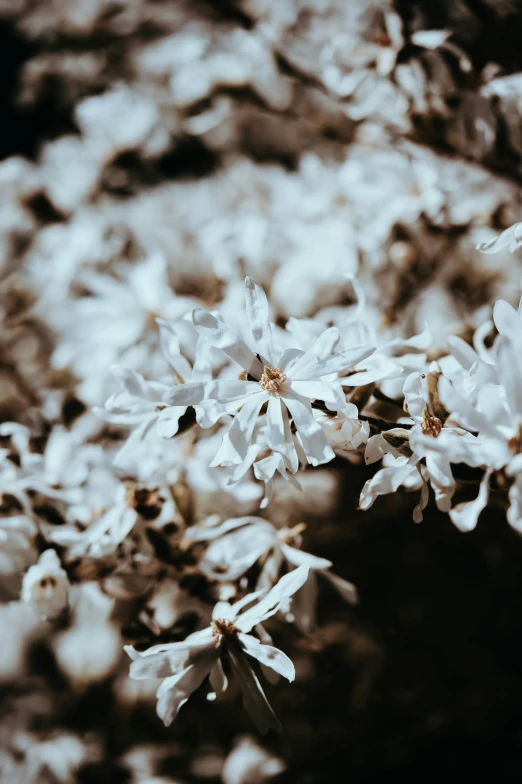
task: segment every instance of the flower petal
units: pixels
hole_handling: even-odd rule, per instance
[[[210,672],[210,681],[213,691],[207,695],[207,699],[214,699],[226,690],[228,685],[228,680],[224,672],[222,664],[219,658],[214,665]]]
[[[248,662],[243,652],[238,647],[230,645],[227,650],[229,660],[234,674],[241,688],[243,697],[243,704],[260,732],[265,733],[272,728],[279,732],[281,731],[281,726],[270,705],[259,681]]]
[[[346,399],[340,384],[336,382],[329,382],[318,380],[308,380],[304,381],[292,381],[292,390],[303,397],[313,400],[321,400],[325,402],[330,411],[338,411],[346,406]]]
[[[266,295],[262,287],[252,278],[247,276],[245,280],[246,308],[247,317],[256,347],[263,363],[272,366],[274,365],[273,344],[271,327],[269,319],[269,308]]]
[[[191,379],[192,371],[191,365],[181,353],[179,339],[177,334],[173,325],[160,317],[155,320],[159,327],[160,337],[160,345],[165,358],[182,381],[186,382]]]
[[[309,400],[296,393],[289,391],[284,395],[283,399],[290,412],[295,425],[298,432],[309,463],[313,465],[319,465],[328,462],[334,458],[334,453],[323,430],[318,422],[313,417]]]
[[[212,526],[207,528],[194,526],[186,531],[185,536],[186,540],[191,542],[208,541],[218,538],[229,532],[245,525],[252,524],[259,522],[266,523],[262,518],[251,516],[243,516],[245,517],[232,518],[219,525]]]
[[[303,565],[298,568],[290,572],[281,578],[268,594],[255,605],[239,616],[236,621],[236,625],[239,630],[243,632],[248,632],[256,625],[263,622],[277,612],[281,604],[290,598],[306,581],[308,577],[309,570],[307,566]]]
[[[287,373],[293,380],[304,379],[308,378],[311,369],[331,355],[335,346],[339,340],[340,335],[339,330],[335,327],[330,327],[322,333],[308,349],[299,357],[287,366]]]
[[[327,559],[318,557],[314,555],[307,553],[283,543],[280,546],[285,557],[288,562],[297,567],[304,564],[311,569],[322,570],[330,568],[333,564]]]
[[[518,314],[512,306],[504,300],[496,300],[493,311],[493,320],[496,328],[499,334],[512,338],[521,330],[522,324]]]
[[[172,644],[179,647],[172,647],[168,650],[150,655],[141,655],[131,663],[129,674],[132,679],[165,678],[177,673],[179,670],[183,669],[189,656],[189,647],[183,643]]]
[[[190,696],[201,684],[212,668],[216,660],[217,652],[211,653],[201,657],[196,662],[180,672],[164,680],[159,687],[156,695],[158,699],[157,708],[157,714],[168,727],[176,717],[180,709],[187,701]]]
[[[449,512],[450,519],[460,531],[467,532],[472,530],[476,527],[478,520],[480,514],[486,506],[489,498],[489,482],[492,472],[492,468],[485,473],[481,482],[478,495],[476,499],[470,502],[466,502],[459,504]]]
[[[356,586],[352,583],[338,576],[327,569],[321,572],[322,576],[328,580],[339,594],[344,601],[350,604],[356,604],[358,601],[358,594]]]
[[[502,382],[505,390],[507,403],[511,414],[515,417],[522,417],[522,370],[518,352],[510,339],[502,335],[496,341],[497,361],[497,365]]]
[[[246,653],[284,677],[291,683],[295,678],[295,669],[293,663],[284,653],[274,646],[262,643],[251,635],[243,633],[239,633],[238,637]]]
[[[201,404],[207,397],[215,397],[215,393],[217,389],[217,382],[211,381],[209,382],[197,382],[178,385],[172,388],[164,394],[163,400],[167,405],[178,406],[193,406]]]
[[[398,488],[415,470],[415,464],[418,459],[414,456],[407,460],[401,457],[397,458],[394,464],[381,469],[369,480],[365,484],[361,492],[359,503],[359,508],[363,510],[369,509],[373,504],[378,496],[385,495],[396,492]]]
[[[243,461],[247,454],[258,417],[261,408],[269,396],[265,391],[259,391],[248,398],[235,418],[228,432],[224,435],[221,447],[210,465],[214,467],[228,461],[239,463]]]
[[[207,340],[210,344],[219,349],[236,362],[245,370],[256,378],[261,378],[263,371],[263,366],[246,343],[227,327],[224,322],[209,312],[202,310],[194,310],[193,315],[193,323],[199,334]]]

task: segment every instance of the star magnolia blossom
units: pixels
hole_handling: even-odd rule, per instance
[[[132,453],[138,443],[155,427],[158,436],[168,439],[178,434],[181,418],[187,413],[187,406],[164,405],[163,398],[171,387],[165,383],[145,380],[138,372],[114,365],[113,374],[123,391],[113,394],[107,399],[104,409],[95,408],[95,412],[102,418],[111,423],[136,426],[126,442],[119,451],[115,459],[115,465],[124,467],[127,456]],[[178,384],[184,385],[188,382],[211,381],[211,369],[207,358],[208,348],[201,339],[197,347],[197,358],[193,368],[180,351],[179,340],[173,325],[158,318],[161,345],[164,356],[174,372]],[[207,401],[202,405],[195,406],[195,418],[202,427],[211,427],[224,413],[214,401]]]
[[[210,579],[221,581],[236,581],[261,558],[265,557],[256,586],[260,590],[270,588],[276,580],[284,564],[292,570],[305,564],[310,570],[306,584],[293,601],[292,612],[297,625],[302,631],[309,631],[315,624],[315,608],[317,592],[316,575],[321,575],[329,581],[345,601],[351,604],[357,603],[357,591],[354,585],[331,572],[332,562],[327,559],[315,556],[300,549],[301,533],[306,526],[301,524],[291,528],[285,527],[278,529],[270,522],[258,517],[251,516],[228,520],[220,525],[208,528],[190,528],[185,535],[189,541],[211,541],[200,562],[201,571]]]
[[[371,463],[387,455],[386,466],[367,481],[361,493],[360,508],[366,510],[371,506],[379,495],[395,492],[401,485],[421,485],[421,496],[419,504],[415,508],[413,516],[415,522],[420,522],[423,518],[422,512],[429,499],[429,483],[434,490],[436,504],[441,511],[449,512],[456,485],[452,470],[451,463],[456,461],[455,456],[465,453],[468,465],[478,467],[485,461],[483,451],[475,436],[464,429],[453,425],[448,421],[447,413],[438,399],[438,372],[435,364],[427,374],[410,374],[404,384],[405,403],[412,423],[408,429],[398,427],[374,436],[368,442],[365,457],[367,463]],[[458,519],[451,518],[458,525]]]
[[[451,452],[453,461],[474,465],[480,464],[486,467],[477,498],[473,501],[461,505],[450,514],[462,530],[471,530],[476,526],[479,514],[487,504],[489,496],[489,481],[493,471],[503,469],[508,477],[515,478],[509,492],[510,507],[507,512],[508,522],[522,533],[522,359],[518,346],[504,334],[500,334],[495,344],[497,383],[485,383],[479,392],[475,406],[458,392],[452,384],[444,379],[440,387],[443,403],[456,419],[467,429],[477,433],[477,446],[472,455],[464,441],[460,450]],[[435,443],[432,449],[441,449]]]
[[[228,684],[220,659],[226,655],[242,690],[244,705],[261,732],[266,732],[271,728],[279,730],[280,725],[267,700],[261,685],[247,659],[247,655],[291,681],[296,677],[292,661],[280,650],[257,639],[250,632],[279,611],[305,582],[308,576],[308,567],[304,565],[286,575],[261,599],[262,592],[249,594],[233,605],[221,601],[215,605],[210,626],[187,637],[185,641],[153,646],[143,653],[138,653],[130,645],[125,648],[131,659],[130,676],[135,679],[163,678],[157,692],[157,713],[166,726],[170,725],[183,705],[208,675],[212,686],[211,699],[225,691]]]
[[[193,311],[193,322],[200,335],[240,365],[243,372],[238,380],[190,383],[173,389],[163,397],[168,405],[201,405],[204,401],[215,400],[234,416],[233,422],[212,465],[240,464],[246,457],[260,413],[266,407],[266,433],[268,446],[286,457],[290,470],[295,473],[298,467],[299,459],[292,435],[292,424],[296,430],[308,462],[314,466],[333,460],[334,452],[323,429],[312,413],[312,402],[319,401],[331,411],[338,411],[346,407],[346,400],[337,374],[354,366],[372,353],[373,349],[367,346],[359,346],[342,353],[333,353],[340,336],[337,328],[326,329],[306,352],[297,348],[287,348],[281,352],[274,347],[267,298],[261,286],[247,276],[246,281],[246,303],[247,317],[253,339],[251,348],[228,328],[221,317],[202,310]]]

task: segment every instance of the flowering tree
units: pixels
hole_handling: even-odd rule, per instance
[[[484,750],[491,726],[501,738],[492,757],[519,743],[518,549],[522,530],[522,350],[520,256],[520,180],[522,171],[520,10],[504,0],[407,3],[402,0],[228,0],[224,2],[176,0],[15,0],[0,4],[0,51],[7,53],[0,94],[3,111],[0,144],[0,616],[3,630],[0,676],[8,732],[0,732],[0,784],[66,784],[70,781],[223,781],[227,784],[259,784],[288,770],[289,782],[336,780],[336,762],[350,758],[349,780],[387,773],[425,741],[468,732]],[[299,745],[300,771],[290,760]],[[406,682],[394,686],[402,666]]]

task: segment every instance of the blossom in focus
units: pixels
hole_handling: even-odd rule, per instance
[[[219,601],[214,608],[210,626],[187,637],[185,641],[153,646],[141,654],[128,645],[125,649],[131,658],[130,676],[137,679],[158,678],[163,679],[157,691],[157,713],[167,726],[171,724],[181,707],[209,675],[213,699],[227,689],[227,680],[220,660],[225,654],[243,692],[243,703],[260,732],[266,732],[271,728],[279,730],[280,725],[267,700],[261,685],[248,660],[247,655],[293,682],[295,675],[294,666],[284,653],[271,645],[265,644],[251,634],[252,630],[274,615],[304,584],[308,576],[308,567],[303,566],[284,576],[262,599],[260,592],[249,594],[233,605]]]
[[[345,408],[346,402],[337,374],[357,364],[372,353],[373,349],[367,346],[359,346],[342,353],[335,353],[334,349],[339,340],[339,331],[335,328],[326,329],[307,351],[296,348],[287,348],[282,352],[274,347],[267,298],[261,286],[247,276],[246,283],[246,302],[247,316],[253,340],[254,350],[228,328],[220,317],[204,311],[194,311],[193,319],[196,329],[210,344],[220,349],[244,369],[238,381],[193,382],[173,389],[163,397],[168,405],[197,405],[208,399],[215,399],[235,418],[225,438],[213,464],[239,463],[245,458],[252,439],[255,426],[262,409],[266,407],[266,433],[269,447],[285,455],[295,472],[299,459],[292,437],[291,422],[295,428],[308,462],[314,466],[333,460],[334,453],[323,430],[312,414],[312,403],[319,401],[331,412]]]
[[[367,509],[373,504],[377,496],[394,492],[402,485],[413,484],[415,488],[420,479],[421,499],[414,511],[414,520],[419,523],[422,519],[422,512],[428,501],[428,484],[433,488],[437,505],[441,511],[449,512],[456,486],[451,463],[464,462],[471,466],[480,466],[484,461],[484,453],[481,445],[474,435],[461,427],[453,425],[439,397],[438,387],[440,379],[435,365],[427,374],[416,373],[409,375],[404,384],[405,407],[410,415],[404,420],[408,427],[392,428],[374,436],[369,440],[366,451],[366,462],[370,463],[389,455],[386,465],[364,484],[360,499],[360,508]]]

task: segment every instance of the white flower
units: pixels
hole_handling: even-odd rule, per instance
[[[265,557],[256,586],[257,589],[268,589],[276,582],[284,564],[291,569],[305,565],[310,569],[307,583],[294,599],[292,606],[292,612],[300,629],[307,631],[315,625],[316,573],[324,576],[345,600],[352,604],[357,602],[357,592],[355,586],[331,572],[332,562],[300,550],[303,523],[292,528],[285,527],[278,529],[270,522],[258,517],[243,517],[229,520],[220,525],[208,528],[194,527],[186,532],[187,541],[211,541],[200,561],[199,567],[206,576],[213,580],[236,581],[260,559]]]
[[[42,617],[53,618],[59,615],[68,605],[69,583],[66,572],[62,569],[59,558],[54,550],[48,549],[43,552],[36,564],[30,567],[23,578],[22,591],[22,599],[35,607]]]
[[[522,520],[519,516],[520,509],[519,494],[520,483],[519,478],[522,473],[522,360],[518,349],[510,338],[502,333],[496,340],[494,350],[496,357],[496,383],[485,383],[478,392],[475,405],[458,392],[452,384],[443,378],[440,386],[441,400],[454,419],[458,420],[464,428],[477,433],[476,463],[467,450],[452,453],[452,461],[487,466],[477,497],[473,502],[461,504],[449,513],[454,523],[463,530],[471,530],[476,526],[479,514],[486,506],[489,496],[489,480],[494,470],[504,469],[507,475],[516,479],[510,491],[510,508],[508,512],[508,520],[513,527],[522,530]]]
[[[438,373],[435,366],[428,374],[411,374],[406,380],[404,386],[405,406],[413,423],[408,429],[397,427],[372,437],[368,442],[365,458],[368,464],[387,455],[386,466],[367,481],[361,493],[360,508],[366,510],[373,504],[377,496],[394,492],[402,485],[417,489],[420,482],[421,494],[420,504],[416,505],[413,516],[416,523],[422,521],[422,511],[428,502],[428,482],[433,487],[438,508],[446,512],[450,511],[451,503],[456,487],[451,464],[457,462],[465,462],[474,468],[484,463],[484,453],[481,445],[474,435],[462,428],[453,426],[447,419],[447,414],[438,398]]]
[[[197,405],[210,398],[224,405],[228,412],[234,414],[234,421],[213,464],[226,462],[240,463],[246,456],[261,409],[266,405],[266,435],[270,448],[285,455],[295,472],[298,459],[291,431],[291,420],[296,429],[308,462],[317,465],[330,461],[334,455],[323,430],[313,417],[311,403],[320,399],[331,412],[344,408],[346,401],[337,377],[338,373],[358,363],[373,351],[366,346],[360,346],[342,354],[334,353],[334,348],[339,339],[339,331],[335,328],[327,329],[306,352],[296,348],[288,348],[281,352],[274,348],[268,314],[268,303],[263,288],[250,278],[246,278],[246,303],[248,320],[252,334],[255,351],[228,329],[222,319],[204,311],[194,311],[193,320],[197,330],[211,344],[220,349],[243,368],[248,380],[187,384],[182,388],[175,388],[163,398],[169,405]]]
[[[223,602],[216,603],[209,628],[190,634],[184,642],[157,645],[140,654],[128,645],[125,649],[133,661],[130,668],[131,678],[163,678],[157,692],[157,712],[167,726],[171,724],[181,707],[208,676],[213,690],[212,699],[227,688],[227,681],[220,659],[226,655],[242,690],[244,705],[260,731],[265,732],[272,727],[279,730],[279,723],[268,702],[257,677],[248,662],[247,655],[291,681],[295,678],[294,666],[284,653],[252,636],[250,632],[276,613],[306,581],[309,569],[304,566],[285,575],[262,599],[259,592],[248,595],[233,605]]]
[[[163,399],[173,384],[145,380],[138,372],[118,366],[112,368],[115,377],[123,391],[110,396],[105,404],[105,409],[95,409],[96,413],[112,424],[137,425],[116,456],[115,465],[125,468],[127,459],[132,456],[137,444],[154,428],[158,436],[167,439],[174,437],[178,433],[181,418],[187,413],[187,406],[177,406],[165,405]],[[193,367],[181,352],[178,337],[174,326],[158,318],[161,344],[164,356],[174,372],[177,385],[211,381],[211,367],[207,357],[207,349],[202,340],[198,341],[196,362]],[[211,427],[224,412],[214,401],[204,401],[201,405],[195,406],[195,418],[202,427]]]

